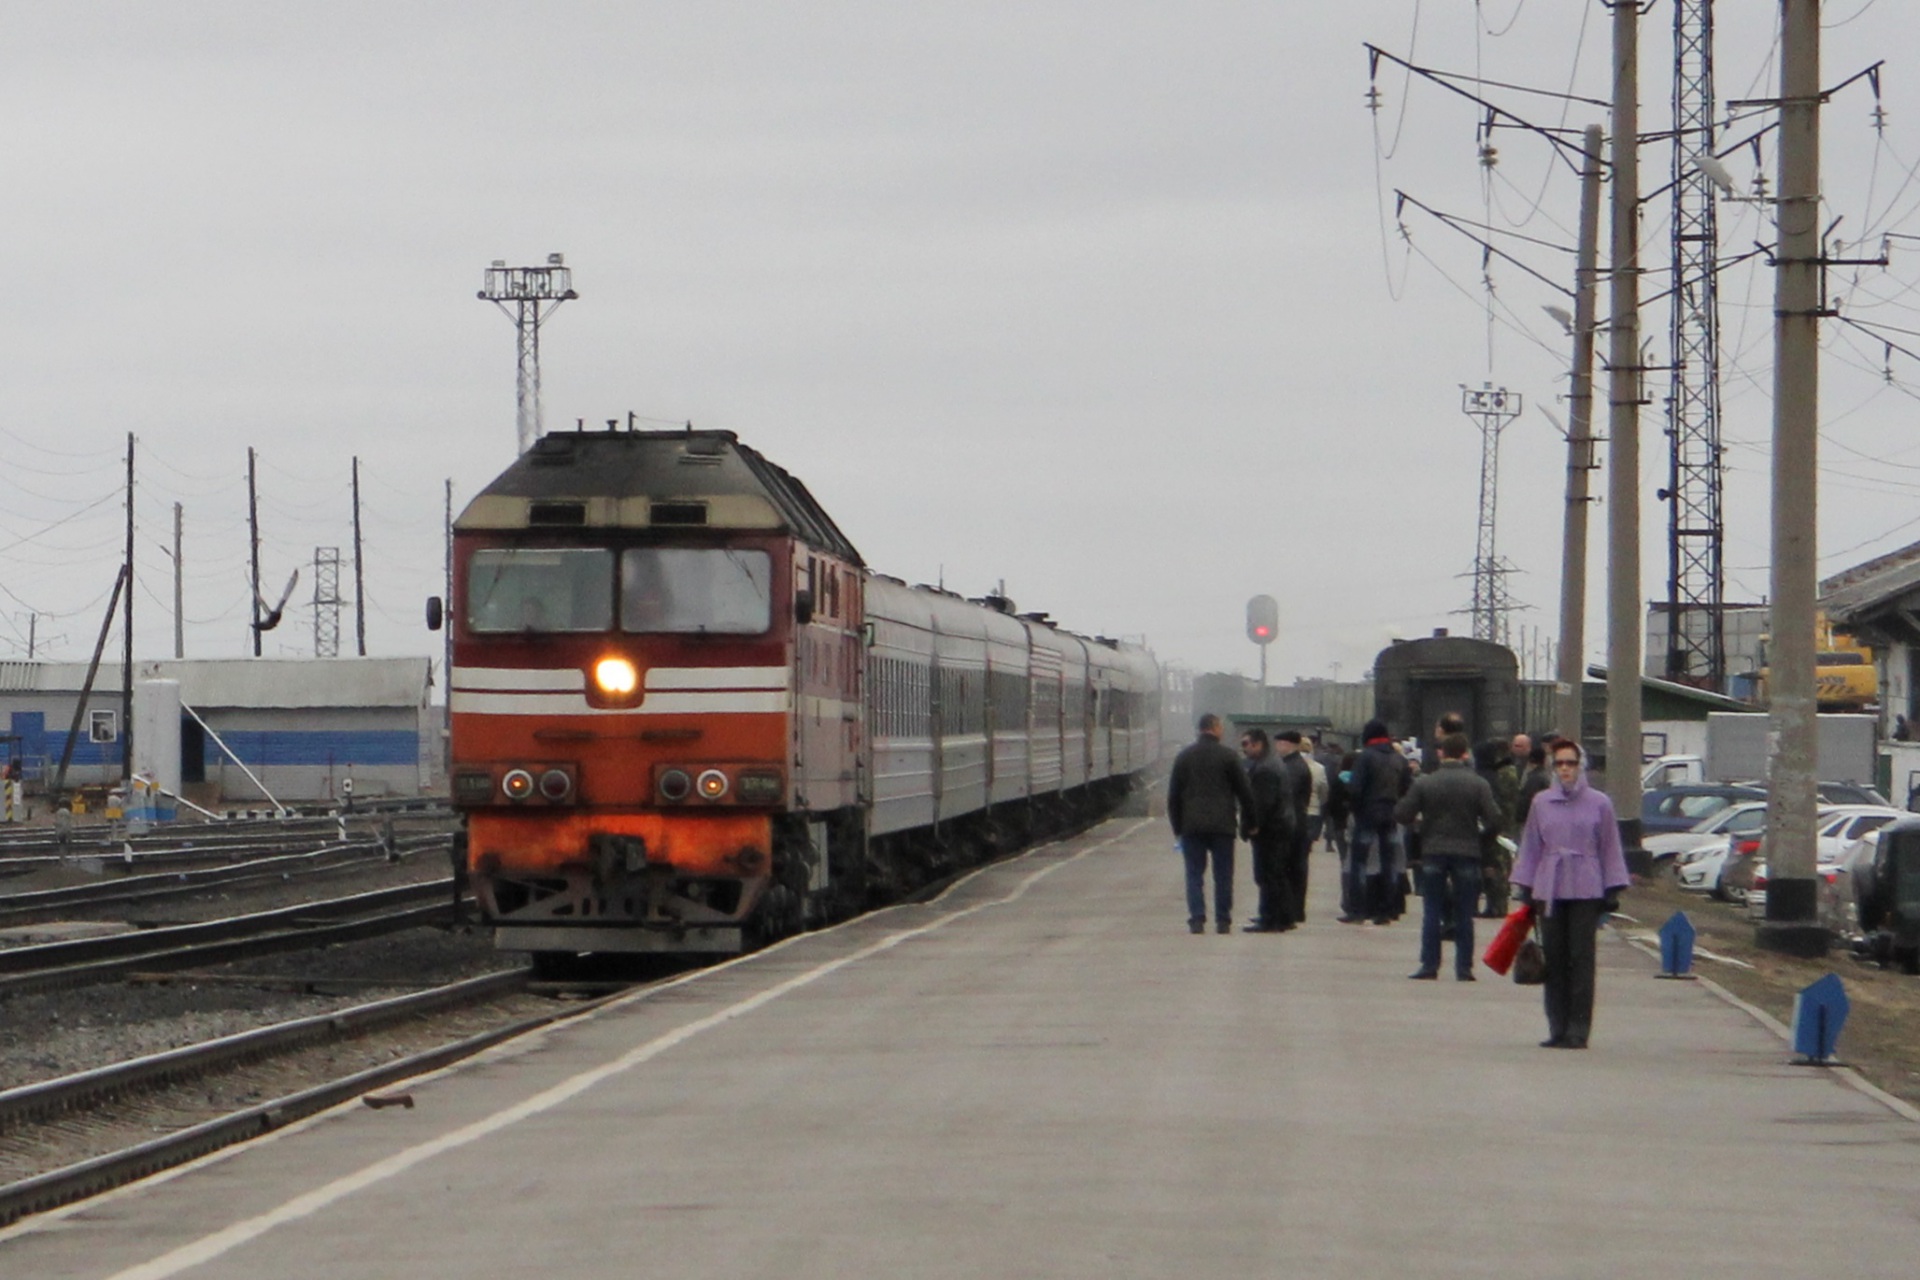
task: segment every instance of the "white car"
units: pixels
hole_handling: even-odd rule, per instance
[[[1762,800],[1739,802],[1710,815],[1686,831],[1662,833],[1644,837],[1640,843],[1652,856],[1656,865],[1666,860],[1683,861],[1687,854],[1710,847],[1725,847],[1725,835],[1735,832],[1758,832],[1765,824],[1766,802]]]
[[[1820,918],[1834,924],[1840,905],[1842,871],[1859,843],[1870,838],[1881,827],[1908,814],[1901,810],[1876,805],[1839,805],[1819,809],[1816,830],[1816,877],[1820,882]],[[1767,864],[1757,851],[1750,882],[1744,893],[1750,917],[1757,920],[1764,918],[1766,896]]]

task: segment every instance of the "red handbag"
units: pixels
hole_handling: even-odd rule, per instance
[[[1520,948],[1532,932],[1532,906],[1528,904],[1519,907],[1510,913],[1483,953],[1482,960],[1494,972],[1503,976],[1508,973]]]

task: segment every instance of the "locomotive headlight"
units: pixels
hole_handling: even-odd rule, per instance
[[[502,778],[501,785],[503,794],[510,800],[517,801],[525,800],[532,794],[535,784],[532,774],[524,769],[517,768],[507,772]]]
[[[593,678],[598,689],[605,694],[616,696],[630,696],[638,687],[638,673],[633,663],[625,658],[609,657],[600,660],[593,669]]]
[[[696,786],[702,798],[711,801],[716,801],[725,797],[729,789],[729,781],[725,773],[717,769],[709,769],[702,772],[697,779]]]
[[[692,789],[692,780],[684,770],[674,768],[663,771],[658,777],[657,788],[661,798],[670,802],[678,802],[685,799]]]
[[[550,801],[557,802],[565,800],[573,790],[573,779],[565,770],[558,768],[549,768],[543,772],[539,780],[539,789],[543,797]]]

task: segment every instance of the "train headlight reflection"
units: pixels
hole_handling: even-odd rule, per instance
[[[702,798],[712,801],[721,799],[727,794],[730,784],[726,774],[717,769],[708,769],[700,774],[697,780],[697,788]]]
[[[593,678],[598,689],[607,695],[622,696],[632,695],[638,687],[638,673],[633,663],[625,658],[609,657],[600,660],[594,667]]]
[[[501,785],[503,794],[510,800],[517,801],[525,800],[532,794],[535,785],[533,777],[527,770],[515,768],[506,773],[502,778]]]

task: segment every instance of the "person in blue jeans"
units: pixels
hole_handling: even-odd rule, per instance
[[[1474,916],[1481,887],[1481,840],[1501,833],[1505,820],[1490,784],[1469,766],[1470,742],[1464,733],[1451,733],[1440,739],[1440,768],[1417,778],[1396,806],[1394,816],[1402,825],[1418,827],[1422,846],[1421,892],[1424,902],[1419,968],[1408,977],[1419,980],[1437,979],[1440,968],[1443,930],[1450,915],[1456,944],[1455,975],[1460,981],[1473,981]]]
[[[1250,838],[1255,834],[1253,793],[1238,754],[1221,741],[1222,725],[1219,715],[1208,713],[1199,717],[1197,739],[1178,754],[1172,768],[1167,795],[1168,815],[1185,861],[1189,932],[1203,933],[1206,917],[1204,887],[1206,868],[1211,861],[1214,878],[1215,920],[1218,933],[1231,933],[1235,838],[1237,832]]]

